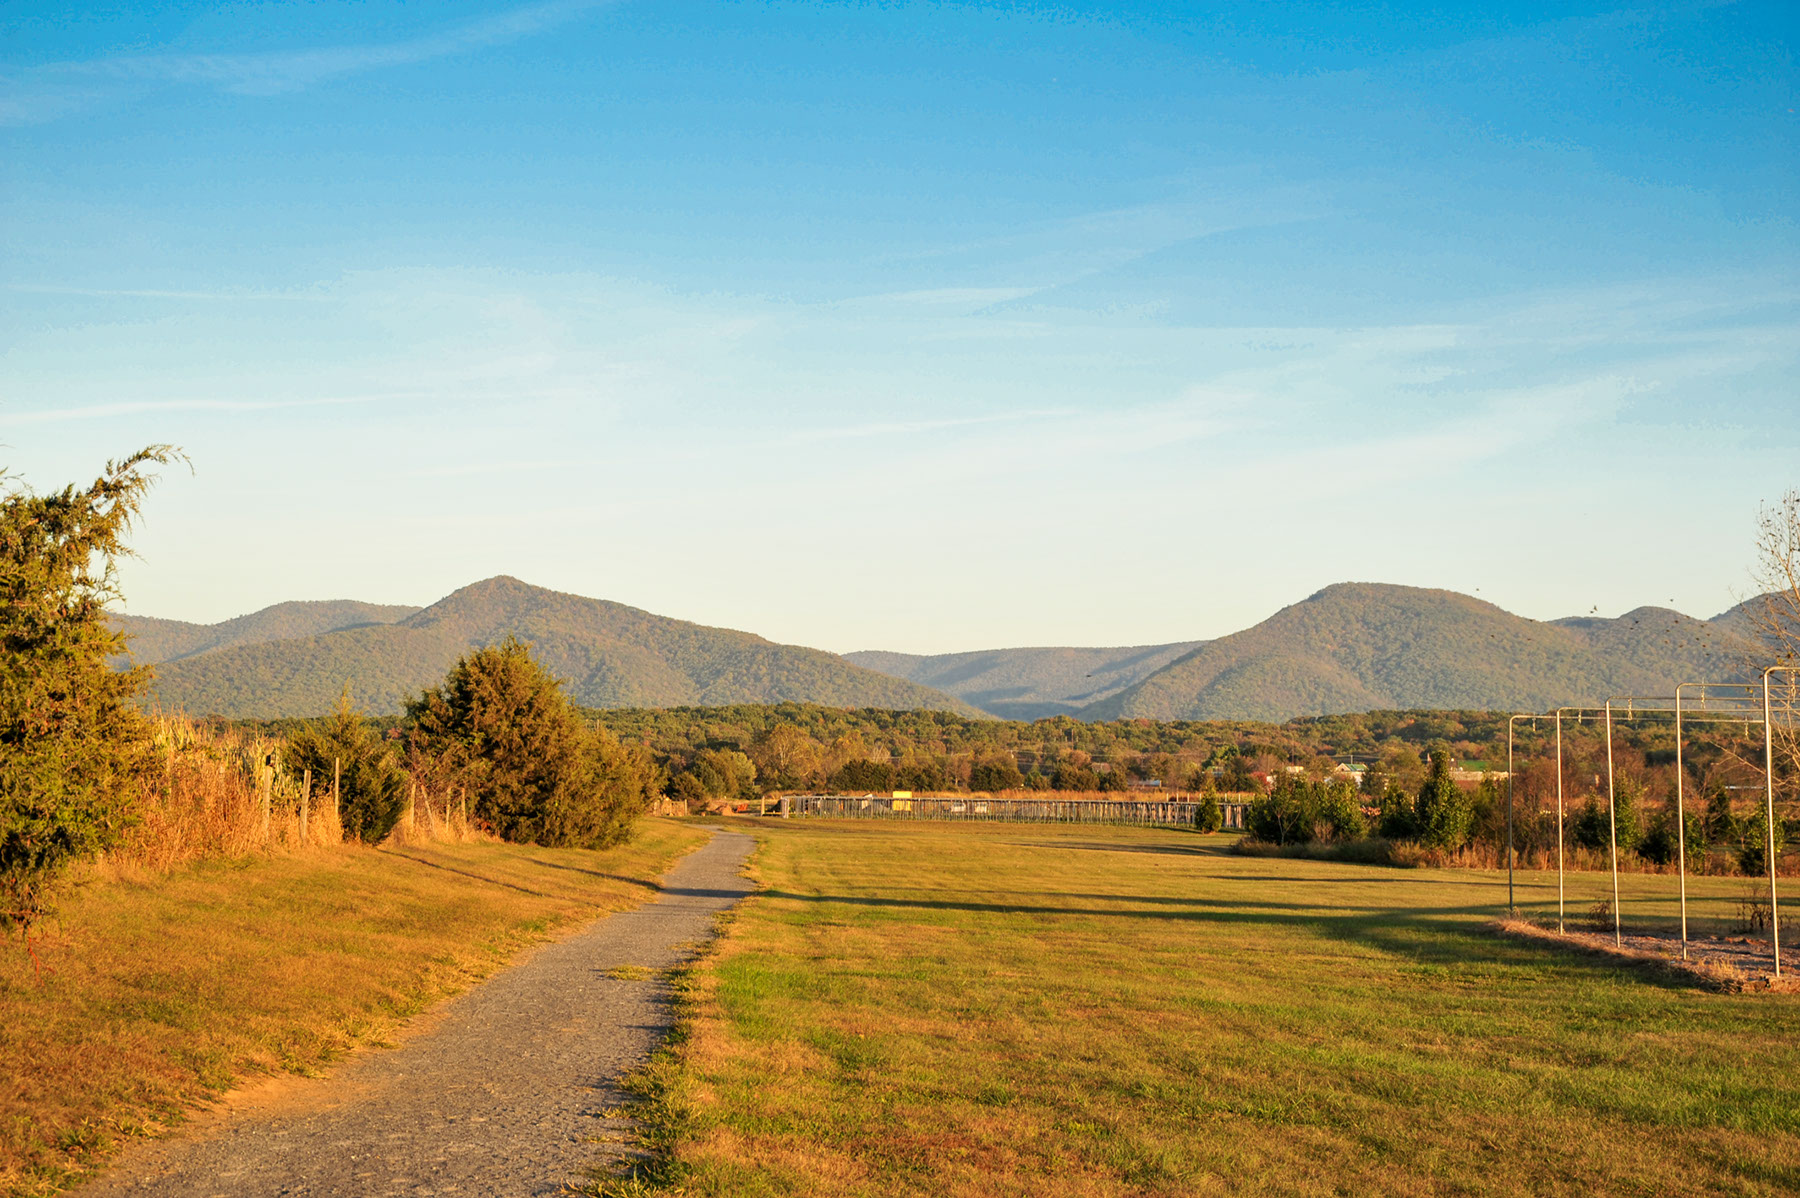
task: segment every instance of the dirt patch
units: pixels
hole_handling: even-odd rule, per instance
[[[1682,946],[1678,937],[1647,935],[1626,935],[1618,945],[1611,934],[1576,931],[1561,932],[1522,920],[1502,919],[1491,925],[1498,934],[1517,939],[1553,943],[1583,953],[1631,963],[1659,976],[1714,991],[1733,993],[1766,991],[1800,992],[1800,981],[1793,973],[1800,963],[1790,952],[1784,954],[1782,976],[1775,978],[1773,948],[1768,940],[1745,937],[1689,937],[1687,960],[1682,960]]]

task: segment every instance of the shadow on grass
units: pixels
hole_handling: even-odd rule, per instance
[[[493,885],[508,888],[538,897],[554,900],[559,897],[510,882],[490,877],[474,872],[434,862],[392,849],[381,850],[388,856],[412,862],[419,865],[457,874]]]
[[[1134,844],[1119,842],[1087,842],[1070,840],[1066,841],[1014,841],[1004,842],[1008,847],[1066,849],[1079,851],[1186,856],[1229,856],[1229,842],[1224,843],[1184,845],[1152,844]]]
[[[636,878],[609,872],[589,869],[525,856],[523,860],[542,867],[570,871],[594,877],[623,883],[653,891],[660,889],[655,882],[640,878]]]
[[[1330,940],[1364,946],[1398,958],[1429,965],[1512,965],[1554,967],[1566,971],[1628,980],[1660,989],[1691,989],[1683,981],[1650,975],[1621,963],[1572,953],[1548,944],[1500,940],[1487,934],[1480,918],[1501,913],[1494,903],[1359,909],[1353,913],[1331,914],[1315,903],[1191,899],[1166,896],[1068,894],[1063,897],[1142,905],[1154,909],[1130,909],[966,899],[900,898],[863,895],[804,894],[783,890],[763,890],[760,897],[813,905],[834,904],[878,909],[965,912],[970,914],[1069,916],[1113,920],[1142,920],[1168,924],[1277,927],[1311,931]]]

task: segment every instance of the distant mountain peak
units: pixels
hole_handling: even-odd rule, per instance
[[[530,643],[540,661],[567,684],[575,701],[594,707],[689,706],[795,701],[846,707],[929,708],[976,715],[978,710],[942,692],[877,673],[820,650],[773,643],[754,634],[693,624],[612,602],[551,590],[503,574],[467,585],[399,622],[371,623],[195,653],[158,671],[152,691],[160,703],[199,714],[242,716],[310,715],[325,712],[346,684],[359,707],[376,712],[396,711],[404,697],[437,682],[461,654],[513,634]]]

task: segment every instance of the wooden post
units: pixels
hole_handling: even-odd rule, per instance
[[[307,843],[308,831],[310,796],[311,768],[303,770],[303,783],[300,809],[299,840],[302,847]]]
[[[341,777],[341,760],[334,757],[334,773],[332,797],[333,807],[333,819],[339,823],[341,830],[341,812],[340,799]]]
[[[264,767],[259,773],[259,787],[261,803],[262,827],[262,838],[266,846],[269,842],[271,834],[271,811],[273,771],[273,755],[269,754],[265,760]]]

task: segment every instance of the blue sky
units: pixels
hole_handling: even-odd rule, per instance
[[[1337,580],[1377,580],[1465,590],[1537,619],[1657,603],[1708,616],[1745,594],[1756,506],[1800,484],[1794,22],[1782,5],[1495,6],[1476,13],[1399,5],[1043,5],[557,3],[292,4],[8,6],[0,53],[0,463],[40,488],[91,477],[102,460],[156,440],[184,446],[195,470],[169,473],[150,501],[124,581],[131,611],[212,621],[291,597],[423,602],[495,573],[834,650],[1145,643],[1223,635]]]

